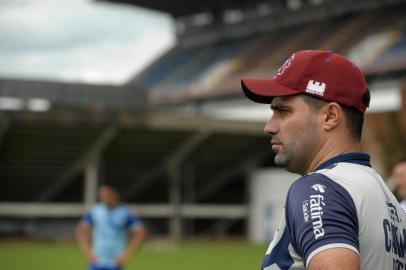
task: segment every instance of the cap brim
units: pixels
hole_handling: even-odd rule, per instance
[[[277,80],[273,79],[266,80],[260,79],[242,79],[241,82],[242,89],[247,98],[255,102],[259,103],[270,104],[273,98],[279,96],[285,96],[298,94],[301,92],[287,87],[282,84],[280,84]]]

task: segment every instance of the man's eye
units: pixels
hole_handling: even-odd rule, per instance
[[[284,108],[276,108],[275,111],[279,113],[289,112],[288,111],[288,109]]]

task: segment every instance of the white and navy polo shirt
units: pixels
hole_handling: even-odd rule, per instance
[[[289,189],[282,217],[277,231],[266,253],[262,266],[263,270],[282,270],[305,269],[313,257],[320,252],[326,249],[340,247],[350,249],[360,255],[360,270],[397,270],[406,269],[406,214],[380,176],[371,168],[369,155],[361,153],[348,153],[333,158],[320,165],[315,171],[304,176],[295,181]]]

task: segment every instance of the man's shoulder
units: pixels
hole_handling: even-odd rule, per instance
[[[366,186],[370,185],[372,179],[375,182],[381,178],[373,169],[367,166],[351,163],[341,162],[334,164],[301,177],[292,184],[289,190],[289,193],[302,193],[310,189],[318,191],[319,189],[324,190],[327,186],[331,190],[341,190],[343,189],[347,191],[356,190],[359,192]]]
[[[383,184],[382,178],[374,169],[370,167],[352,163],[343,162],[335,164],[330,168],[328,168],[317,171],[318,174],[322,174],[336,183],[343,187],[351,193],[355,193],[360,194],[369,190],[373,187],[376,189],[380,189]]]
[[[292,184],[287,197],[285,208],[285,217],[287,226],[293,246],[303,258],[306,264],[319,252],[326,246],[335,247],[343,247],[350,248],[355,251],[358,250],[358,234],[357,227],[358,221],[356,208],[350,195],[343,187],[325,175],[315,172],[302,177]],[[344,225],[340,224],[344,221]]]
[[[333,164],[326,168],[316,171],[316,173],[323,174],[330,178],[330,179],[339,178],[358,178],[362,176],[363,179],[368,178],[375,178],[380,177],[375,171],[373,168],[359,164],[343,162]]]
[[[315,172],[306,175],[300,178],[293,183],[290,188],[287,195],[286,205],[287,207],[291,206],[295,207],[302,202],[314,197],[320,196],[329,201],[330,204],[334,204],[344,199],[345,201],[349,202],[353,202],[352,195],[347,191],[346,186],[325,174],[317,172]]]
[[[291,193],[300,193],[307,192],[305,191],[311,189],[319,191],[324,191],[326,183],[327,184],[331,184],[331,179],[327,176],[323,174],[317,173],[312,173],[305,175],[296,180],[290,187],[288,194]]]

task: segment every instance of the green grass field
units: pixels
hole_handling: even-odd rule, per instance
[[[154,242],[146,245],[131,261],[125,268],[125,270],[153,270],[157,269],[174,270],[216,270],[231,269],[236,270],[259,269],[261,261],[264,255],[266,246],[262,245],[252,245],[242,242],[201,242],[185,243],[176,245],[163,242]],[[0,243],[0,254],[1,270],[67,270],[86,269],[86,264],[77,247],[74,243],[26,243],[17,242],[15,243]]]

